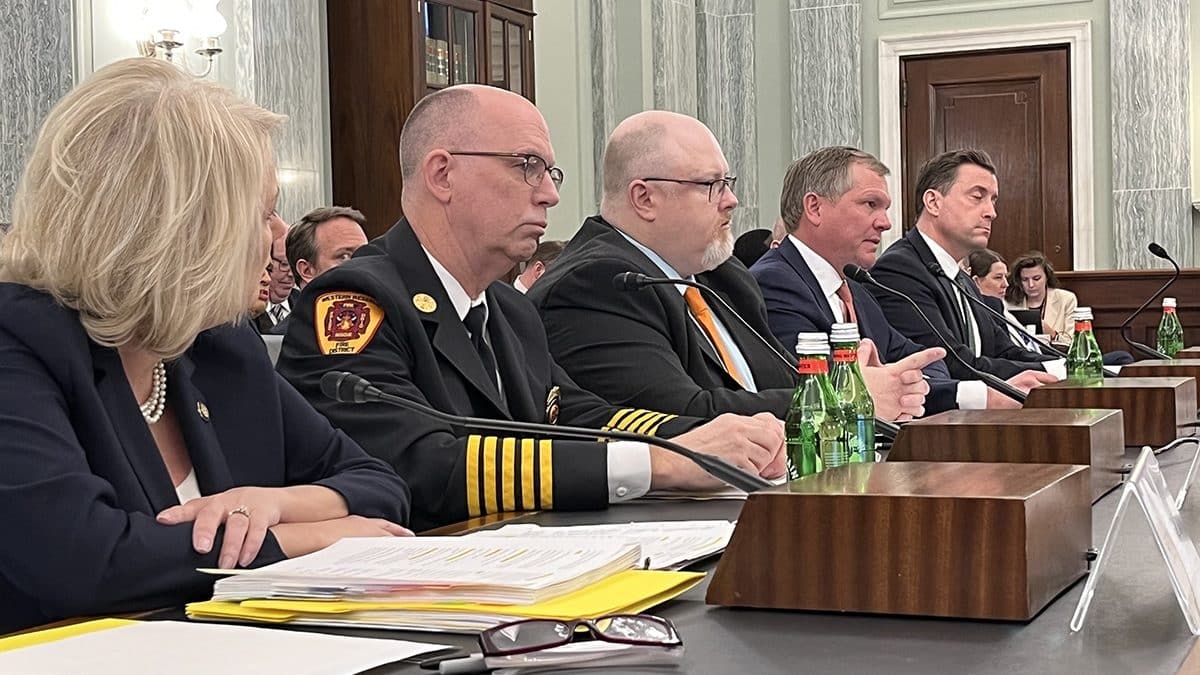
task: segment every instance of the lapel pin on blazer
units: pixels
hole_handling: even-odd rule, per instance
[[[556,424],[559,415],[560,407],[560,386],[553,386],[548,393],[546,404],[546,420],[548,424]]]
[[[429,295],[424,293],[420,293],[413,296],[412,300],[415,308],[424,313],[433,313],[437,307],[437,302]]]
[[[198,401],[197,404],[197,411],[202,420],[206,422],[210,422],[210,414],[208,408],[204,402]]]

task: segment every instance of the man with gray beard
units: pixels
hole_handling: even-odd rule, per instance
[[[541,313],[553,357],[578,384],[619,405],[634,405],[705,418],[724,413],[786,415],[795,383],[794,369],[779,358],[794,346],[776,343],[768,327],[764,302],[754,279],[732,255],[734,238],[729,221],[738,201],[734,191],[736,181],[718,143],[707,126],[689,116],[650,110],[623,120],[608,139],[603,162],[603,193],[599,215],[588,218],[549,271],[528,294]],[[944,355],[939,349],[920,353],[889,366],[880,366],[870,345],[859,350],[879,417],[891,420],[921,416],[927,387],[919,369]],[[769,343],[769,347],[724,306],[693,288],[664,283],[639,290],[620,290],[613,278],[625,272],[700,282],[715,290]]]

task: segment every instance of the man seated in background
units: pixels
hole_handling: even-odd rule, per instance
[[[286,234],[273,240],[270,252],[271,260],[268,268],[270,273],[269,297],[264,322],[270,321],[270,329],[262,332],[267,333],[271,332],[290,314],[296,289],[293,275],[287,257],[285,248],[286,242]]]
[[[914,342],[927,346],[941,345],[943,337],[962,360],[950,358],[946,363],[952,376],[961,379],[979,379],[973,368],[1007,379],[1030,369],[1046,370],[1059,379],[1065,378],[1064,360],[1030,351],[1012,342],[1006,330],[990,314],[969,301],[966,296],[979,297],[979,290],[957,263],[975,249],[987,247],[996,213],[995,204],[998,197],[998,182],[991,159],[982,151],[968,149],[947,152],[930,159],[919,172],[915,197],[917,220],[914,228],[882,254],[871,271],[877,281],[911,297],[933,323],[932,329],[907,301],[877,288],[870,289],[893,327]]]
[[[319,410],[371,453],[404,470],[413,493],[413,527],[423,529],[499,511],[542,509],[593,509],[640,496],[650,489],[704,489],[721,485],[689,460],[639,442],[567,441],[516,435],[501,436],[447,424],[429,416],[375,402],[359,404],[335,402],[321,393],[320,378],[329,371],[346,370],[363,376],[385,391],[452,414],[516,421],[574,425],[630,431],[663,436],[767,478],[780,478],[786,470],[782,424],[770,417],[723,416],[709,423],[652,410],[614,407],[576,384],[552,359],[536,309],[512,286],[498,281],[517,263],[529,259],[546,230],[547,210],[558,202],[563,173],[556,165],[545,121],[530,101],[500,88],[460,84],[423,97],[407,119],[400,138],[403,218],[381,237],[361,248],[350,261],[314,279],[303,294],[282,350],[278,370]]]
[[[771,332],[781,341],[794,340],[799,332],[829,332],[833,323],[856,322],[861,335],[874,341],[882,362],[898,361],[923,349],[891,327],[873,296],[857,282],[845,279],[842,270],[849,263],[868,269],[874,264],[882,234],[892,227],[887,213],[892,201],[886,184],[889,169],[870,154],[852,147],[828,147],[813,152],[790,165],[785,176],[781,201],[782,217],[788,232],[780,246],[768,252],[751,269],[765,299]],[[943,360],[925,367],[931,389],[925,408],[932,413],[958,408],[1018,408],[1021,404],[986,387],[983,382],[952,380]],[[1045,372],[1026,371],[1011,378],[1009,383],[1023,391],[1054,378]]]
[[[562,252],[565,242],[558,240],[542,240],[539,244],[532,257],[526,262],[519,265],[521,271],[513,282],[513,286],[522,293],[527,293],[536,281],[543,276],[553,262]]]
[[[632,116],[617,126],[609,140],[603,158],[603,195],[599,215],[587,219],[553,268],[528,295],[541,312],[554,358],[579,384],[620,405],[654,406],[673,413],[705,417],[731,412],[746,414],[765,412],[784,418],[796,383],[792,352],[771,338],[761,295],[751,275],[732,255],[731,214],[738,204],[725,156],[709,128],[692,117],[652,110]],[[942,350],[929,350],[892,365],[866,367],[864,374],[881,418],[890,420],[921,416],[927,387],[919,368],[943,356]],[[617,290],[613,278],[628,271],[656,278],[694,280],[710,287],[733,307],[733,312],[698,289],[666,283],[639,290]],[[865,360],[873,351],[868,347],[860,352]]]
[[[348,260],[358,248],[367,243],[365,232],[366,220],[362,213],[350,207],[331,206],[314,208],[290,228],[285,239],[286,254],[297,288],[302,289],[316,277]],[[286,335],[290,317],[286,317],[271,330],[277,335]]]

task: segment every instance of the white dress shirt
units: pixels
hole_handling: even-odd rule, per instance
[[[651,467],[649,447],[646,443],[627,441],[615,441],[607,444],[607,468],[609,500],[611,504],[641,497],[649,490],[651,481]],[[479,304],[487,305],[485,293],[472,300],[461,284],[428,250],[422,247],[445,290],[460,320],[464,319],[470,309]]]
[[[956,260],[943,248],[918,229],[918,232],[932,251],[944,274],[950,280],[958,301],[963,304],[969,302],[961,298],[962,292],[954,282],[956,276],[960,269]],[[1042,362],[1041,364],[1045,371],[1062,380],[1066,378],[1065,358]],[[979,327],[975,319],[974,314],[968,307],[966,313],[966,317],[975,339],[975,356],[980,356],[982,347]],[[1031,362],[1028,369],[1036,369],[1035,364]]]
[[[828,304],[838,322],[843,322],[842,304],[836,293],[843,282],[842,277],[831,264],[793,235],[787,237],[797,249],[817,280]],[[987,395],[987,386],[980,380],[959,380],[956,389],[956,403],[960,409],[986,409]]]

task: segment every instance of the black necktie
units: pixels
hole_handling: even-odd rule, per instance
[[[965,335],[969,347],[973,354],[978,354],[974,331],[972,328],[973,318],[972,311],[968,300],[966,296],[971,290],[967,284],[973,283],[965,273],[960,270],[956,276],[953,283],[958,287],[960,307],[963,314]]]
[[[499,389],[497,364],[494,353],[485,338],[485,323],[487,315],[487,309],[485,304],[481,303],[470,308],[463,321],[470,335],[472,343],[478,353],[485,370]]]

